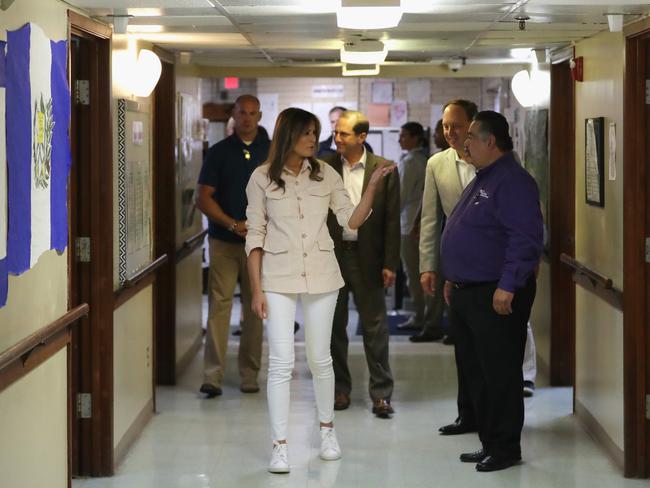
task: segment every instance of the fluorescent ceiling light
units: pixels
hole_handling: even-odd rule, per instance
[[[351,64],[380,64],[384,62],[387,56],[388,51],[385,45],[380,41],[370,40],[372,41],[361,41],[355,44],[343,46],[340,51],[340,56],[341,62]]]
[[[363,64],[359,65],[353,64],[343,64],[342,69],[342,76],[373,76],[379,74],[380,68],[378,64],[373,67]]]
[[[512,58],[523,60],[528,60],[530,57],[532,53],[532,49],[530,48],[512,48],[514,49],[510,49],[510,54]]]
[[[147,24],[137,25],[129,24],[127,27],[127,33],[160,33],[164,31],[164,27],[161,25],[145,25]]]
[[[403,12],[400,0],[341,0],[341,4],[337,11],[337,24],[339,28],[360,30],[381,29],[396,27],[400,22]]]

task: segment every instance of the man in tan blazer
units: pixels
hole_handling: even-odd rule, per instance
[[[477,106],[473,102],[459,99],[448,102],[443,108],[443,128],[445,138],[449,144],[449,148],[432,156],[427,163],[422,210],[420,238],[420,280],[424,293],[435,295],[437,300],[442,300],[442,286],[444,281],[440,271],[439,253],[443,219],[449,216],[458,202],[464,189],[475,176],[475,168],[466,161],[464,144],[470,124],[477,111]],[[463,360],[456,347],[455,352],[458,377],[458,417],[456,421],[439,429],[442,435],[454,435],[476,430],[476,419],[462,374]]]
[[[369,219],[356,231],[340,227],[330,211],[328,225],[345,284],[340,290],[334,317],[331,348],[335,377],[335,410],[347,409],[350,403],[351,377],[347,361],[348,349],[347,325],[348,321],[348,297],[351,290],[359,315],[367,363],[370,375],[369,391],[373,404],[373,413],[382,418],[388,418],[394,412],[390,403],[393,389],[393,378],[389,363],[389,334],[387,322],[384,289],[393,285],[400,260],[400,209],[399,178],[395,171],[384,179],[378,186]],[[358,203],[376,166],[383,163],[384,159],[371,153],[363,147],[369,128],[368,118],[358,112],[348,111],[343,113],[337,122],[334,134],[337,151],[327,162],[342,175],[344,185],[354,204]]]

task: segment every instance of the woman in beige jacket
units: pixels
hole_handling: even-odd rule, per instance
[[[304,314],[306,355],[313,379],[320,424],[321,442],[320,457],[325,460],[339,459],[341,454],[333,426],[334,378],[330,349],[332,322],[338,291],[343,281],[334,252],[334,244],[329,234],[326,222],[329,209],[335,214],[340,225],[356,229],[363,223],[369,214],[378,182],[395,168],[393,164],[385,164],[374,172],[359,205],[355,208],[349,198],[339,174],[327,164],[314,158],[320,131],[319,121],[312,113],[296,108],[283,110],[277,119],[268,161],[253,172],[246,190],[248,200],[246,248],[251,285],[253,312],[267,320],[267,335],[269,346],[269,366],[267,392],[273,439],[273,451],[269,467],[269,472],[284,473],[289,472],[286,436],[289,412],[290,381],[294,363],[293,326],[297,302],[300,297]]]

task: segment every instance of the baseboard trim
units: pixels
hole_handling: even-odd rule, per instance
[[[586,407],[576,398],[575,401],[575,414],[579,422],[582,426],[599,445],[604,449],[606,453],[614,462],[623,473],[624,467],[624,452],[612,439],[602,426]]]
[[[199,351],[202,345],[203,341],[203,337],[202,330],[200,329],[194,342],[182,357],[176,364],[176,378],[178,378],[186,369]]]
[[[115,471],[120,464],[121,464],[129,450],[140,435],[145,427],[154,415],[154,400],[151,398],[137,416],[122,438],[118,443],[114,450],[114,461]]]

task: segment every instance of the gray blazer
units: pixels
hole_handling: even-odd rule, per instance
[[[457,153],[452,147],[432,156],[427,163],[422,208],[419,250],[420,250],[420,272],[439,271],[439,258],[441,231],[443,216],[449,216],[460,199],[463,190],[458,172],[456,163]]]

